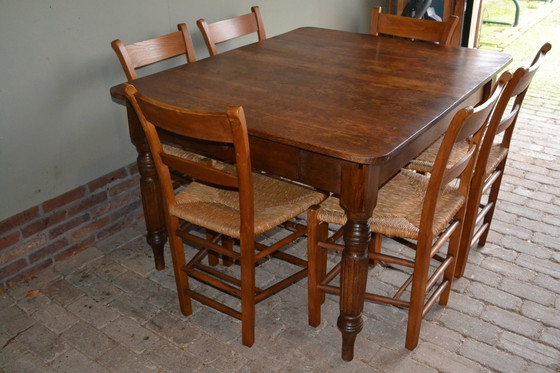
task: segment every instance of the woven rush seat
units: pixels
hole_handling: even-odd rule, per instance
[[[405,168],[424,173],[428,173],[432,171],[433,166],[444,136],[442,136],[419,155],[406,165]],[[450,155],[449,163],[453,164],[460,160],[467,152],[469,148],[468,140],[455,145]]]
[[[388,237],[394,236],[417,240],[420,229],[422,206],[430,177],[404,169],[378,191],[378,202],[369,221],[370,227],[372,231]],[[465,202],[465,198],[455,187],[447,186],[439,199],[434,218],[432,234],[436,235],[443,231],[449,222]],[[341,225],[346,224],[346,216],[339,203],[339,199],[335,197],[330,197],[323,202],[317,212],[317,216],[320,221]]]
[[[170,213],[182,219],[234,238],[240,238],[241,231],[240,226],[239,193],[215,188],[194,181],[176,195],[176,204],[171,208]],[[324,199],[324,195],[287,182],[253,172],[254,206],[254,234],[258,235],[279,225],[293,217],[305,212],[309,206],[319,203]]]
[[[443,138],[442,136],[422,153],[405,166],[408,169],[417,171],[423,173],[428,173],[432,171],[433,165]],[[496,143],[491,148],[486,168],[486,176],[490,175],[496,168],[501,161],[506,158],[508,149],[501,146],[501,144]],[[450,164],[454,164],[459,160],[467,153],[469,145],[468,142],[462,142],[455,145],[451,154],[450,155]]]

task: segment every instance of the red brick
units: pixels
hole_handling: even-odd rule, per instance
[[[133,223],[133,220],[129,219],[121,219],[115,223],[108,226],[101,230],[97,232],[97,240],[101,240],[118,232],[129,226]]]
[[[38,220],[30,224],[22,229],[22,234],[24,238],[26,238],[32,235],[45,230],[50,227],[55,225],[63,221],[66,217],[66,211],[58,211],[44,218]]]
[[[131,197],[127,193],[117,197],[109,200],[108,202],[96,208],[91,211],[91,216],[95,218],[102,216],[119,208],[125,205],[130,201]]]
[[[124,192],[132,190],[139,188],[139,181],[135,179],[128,179],[110,188],[109,192],[109,196],[115,196]]]
[[[80,199],[86,194],[86,189],[83,187],[79,187],[43,203],[42,206],[44,212],[50,212],[57,209],[61,208],[63,206],[67,205]]]
[[[112,183],[116,180],[126,178],[127,176],[127,171],[123,168],[117,170],[99,178],[89,183],[88,186],[90,192],[93,192],[101,188],[103,188]]]
[[[30,263],[35,263],[62,250],[65,247],[69,245],[68,239],[64,238],[36,251],[29,256]]]
[[[39,235],[19,246],[0,255],[0,266],[10,262],[23,257],[29,253],[34,251],[47,243],[48,241],[45,235]]]
[[[105,217],[105,218],[98,220],[86,225],[72,233],[71,238],[74,242],[79,240],[91,234],[95,234],[95,232],[101,229],[108,224],[110,220],[109,217]]]
[[[113,222],[114,221],[115,221],[123,219],[133,219],[132,215],[131,214],[136,210],[141,208],[141,203],[139,199],[137,199],[126,205],[114,212],[110,215]]]
[[[95,241],[95,237],[91,237],[77,244],[72,246],[60,253],[55,256],[55,262],[59,262],[70,257],[71,257],[89,247],[92,246]]]
[[[52,261],[53,260],[49,259],[45,261],[40,263],[39,263],[34,266],[27,269],[23,272],[14,277],[7,282],[8,286],[11,286],[17,283],[28,281],[32,279],[38,273],[44,269],[52,265]],[[14,271],[15,274],[19,271]]]
[[[107,191],[103,191],[92,195],[80,202],[72,206],[67,209],[68,213],[68,216],[73,216],[78,214],[89,209],[94,206],[106,201],[107,199]]]
[[[135,162],[126,167],[129,173],[129,175],[134,176],[135,176],[139,174],[138,166],[136,162]]]
[[[8,235],[4,235],[0,237],[0,252],[18,243],[20,239],[20,232],[18,231]]]
[[[0,280],[8,278],[12,276],[27,266],[27,262],[23,259],[21,259],[8,265],[2,268],[0,268]]]
[[[49,231],[49,239],[53,239],[81,225],[89,220],[89,214],[84,214],[80,216],[75,218],[74,218],[56,226]]]
[[[30,221],[39,217],[39,210],[37,206],[32,208],[24,211],[6,219],[0,222],[0,234],[3,234],[9,231],[13,230],[30,222]]]

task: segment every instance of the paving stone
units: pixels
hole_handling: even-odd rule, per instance
[[[522,267],[528,268],[537,272],[547,274],[555,278],[560,279],[560,263],[555,263],[549,260],[540,259],[526,254],[522,254],[516,259],[515,263]]]
[[[535,363],[531,362],[529,362],[527,368],[527,372],[536,373],[557,373],[559,369],[555,368],[551,368],[551,369]]]
[[[471,265],[467,265],[465,272],[464,278],[466,278],[494,287],[498,286],[502,280],[502,276],[494,271],[486,269],[482,267]],[[456,279],[453,283],[453,288],[457,290],[458,286],[462,279]]]
[[[545,307],[539,304],[532,302],[528,301],[523,304],[523,306],[521,309],[521,313],[525,316],[537,321],[543,322],[546,325],[552,326],[560,329],[560,311],[552,308]]]
[[[460,354],[483,365],[488,367],[494,371],[506,373],[525,372],[526,363],[522,358],[503,351],[501,351],[492,346],[471,339],[467,339],[459,351]]]
[[[0,349],[0,372],[5,373],[35,373],[39,372],[44,373],[56,373],[50,367],[37,356],[26,349],[24,345],[16,341],[14,341]]]
[[[61,275],[52,268],[48,267],[37,274],[30,279],[24,282],[18,283],[10,288],[9,291],[10,296],[17,300],[21,299],[27,296],[29,291],[33,291],[41,289],[51,283],[61,278]]]
[[[84,292],[64,279],[61,279],[50,284],[42,289],[40,292],[52,300],[63,306],[67,305],[86,293]]]
[[[112,321],[118,318],[119,314],[105,305],[93,299],[84,296],[78,299],[67,307],[67,310],[71,312],[86,322],[91,324],[98,329],[102,328]]]
[[[497,340],[501,331],[501,329],[484,321],[453,310],[448,309],[440,318],[440,321],[447,327],[462,334],[463,335],[488,344],[494,344]]]
[[[201,368],[203,364],[199,357],[192,354],[191,353],[168,342],[163,340],[158,340],[147,352],[141,355],[161,369],[168,372],[194,372]]]
[[[0,310],[0,327],[0,347],[4,346],[19,334],[27,330],[35,324],[35,320],[23,313],[17,306],[13,305],[4,309]]]
[[[559,350],[560,350],[560,329],[552,328],[546,328],[540,337],[540,341],[554,347]]]
[[[482,372],[486,370],[478,363],[455,353],[449,351],[442,347],[427,342],[420,344],[414,351],[413,358],[431,367],[435,368],[437,372],[460,373]]]
[[[83,322],[79,322],[61,334],[61,337],[70,345],[91,359],[95,360],[119,345],[116,342],[92,326]]]
[[[11,297],[4,293],[3,294],[0,290],[0,310],[4,309],[14,304],[15,304],[15,300]]]
[[[545,289],[551,290],[552,292],[556,294],[560,294],[560,279],[556,279],[544,274],[539,273],[535,278],[533,282],[537,285]]]
[[[556,298],[556,294],[555,294],[550,291],[534,285],[516,280],[516,279],[505,278],[500,285],[499,288],[509,293],[520,297],[526,299],[548,306],[553,304]]]
[[[125,267],[119,263],[105,256],[102,256],[90,262],[84,266],[83,271],[86,273],[94,273],[100,278],[105,280],[110,281],[121,274],[127,271]]]
[[[517,258],[518,254],[516,251],[507,249],[503,247],[496,245],[487,243],[484,247],[479,248],[478,252],[487,256],[496,257],[506,261],[512,261]]]
[[[77,271],[68,276],[67,275],[67,280],[74,285],[85,292],[90,298],[100,302],[107,302],[114,298],[123,294],[123,291],[110,282],[101,278],[97,275],[81,271]]]
[[[421,341],[425,341],[445,349],[450,352],[456,352],[463,341],[464,337],[459,333],[449,329],[441,325],[430,322],[424,322],[421,329],[420,338]]]
[[[560,350],[534,341],[531,339],[509,332],[504,332],[501,336],[498,343],[498,347],[502,348],[516,355],[544,366],[554,368],[558,368],[558,364],[560,361]]]
[[[522,281],[529,281],[536,276],[535,272],[524,269],[514,263],[507,262],[495,257],[489,257],[482,262],[481,266],[489,271],[502,275],[518,279]]]
[[[551,257],[551,251],[541,245],[532,242],[527,240],[522,240],[518,238],[511,236],[505,236],[501,243],[505,247],[511,249],[517,253],[523,253],[537,257],[543,259],[547,259]],[[512,261],[516,260],[517,254],[513,257],[506,258],[502,257],[502,259]]]
[[[155,334],[127,317],[121,317],[109,323],[109,324],[102,329],[104,333],[116,341],[131,349],[134,352],[140,354],[146,350],[153,348],[160,338]]]
[[[36,293],[30,293],[30,295],[22,299],[17,302],[17,306],[29,315],[34,314],[37,310],[42,309],[52,302],[50,298],[40,292]]]
[[[119,345],[101,355],[96,361],[107,369],[113,372],[123,372],[146,373],[161,372],[162,370],[154,363],[144,357],[133,352],[129,349],[121,345]]]
[[[71,313],[66,310],[61,306],[56,303],[51,303],[34,313],[33,317],[40,322],[49,329],[56,334],[59,334],[73,325],[78,322],[79,319]]]
[[[188,321],[181,320],[177,318],[165,311],[161,311],[150,319],[145,325],[146,328],[180,346],[186,346],[193,343],[202,336],[202,332]]]
[[[39,324],[35,324],[17,336],[16,340],[36,355],[40,357],[43,361],[48,363],[52,361],[60,355],[68,350],[69,346],[65,342],[60,340],[57,336],[44,326]]]
[[[508,311],[494,306],[488,306],[482,315],[482,319],[510,331],[532,338],[537,338],[543,329],[543,324],[513,312]]]
[[[462,294],[452,294],[449,301],[448,306],[450,308],[472,316],[480,316],[484,309],[484,303],[479,301],[475,299]]]
[[[108,305],[111,309],[115,310],[121,314],[131,318],[143,324],[159,312],[159,308],[151,304],[140,298],[128,294],[124,294],[109,302]]]
[[[109,373],[110,371],[106,369],[95,361],[89,359],[85,355],[74,349],[69,349],[56,358],[52,363],[51,366],[56,372],[72,373],[81,371],[91,373]]]
[[[511,310],[519,310],[522,304],[522,300],[521,299],[506,292],[478,283],[474,283],[469,286],[466,293],[470,296],[476,299],[486,302],[490,304],[498,305],[503,308]]]

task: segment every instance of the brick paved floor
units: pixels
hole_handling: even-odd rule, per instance
[[[140,223],[39,274],[31,282],[18,284],[0,296],[0,372],[369,372],[560,372],[560,178],[559,95],[530,92],[518,123],[501,196],[488,245],[472,253],[466,276],[456,282],[448,307],[435,306],[422,326],[420,345],[412,352],[404,348],[406,312],[393,307],[367,303],[364,312],[364,328],[357,341],[354,361],[347,363],[340,359],[340,335],[335,325],[338,308],[336,297],[329,297],[323,307],[323,322],[317,329],[307,326],[306,281],[300,283],[258,305],[255,345],[250,349],[241,345],[239,322],[194,302],[194,314],[186,319],[178,310],[171,269],[155,272],[151,252],[145,241]],[[273,276],[279,269],[273,265],[264,265],[265,276]],[[305,241],[301,241],[296,248],[305,253]]]

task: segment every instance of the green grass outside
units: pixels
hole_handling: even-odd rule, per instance
[[[545,63],[536,75],[532,85],[532,89],[545,90],[560,95],[560,0],[549,2],[534,0],[518,0],[520,7],[519,25],[515,27],[506,25],[483,23],[480,34],[479,45],[481,49],[502,51],[513,56],[513,61],[509,68],[514,69],[519,66],[530,63],[537,51],[544,42],[552,43],[552,49],[547,56]],[[515,8],[512,0],[484,0],[483,7],[483,20],[493,20],[507,22],[513,22],[515,17]]]

